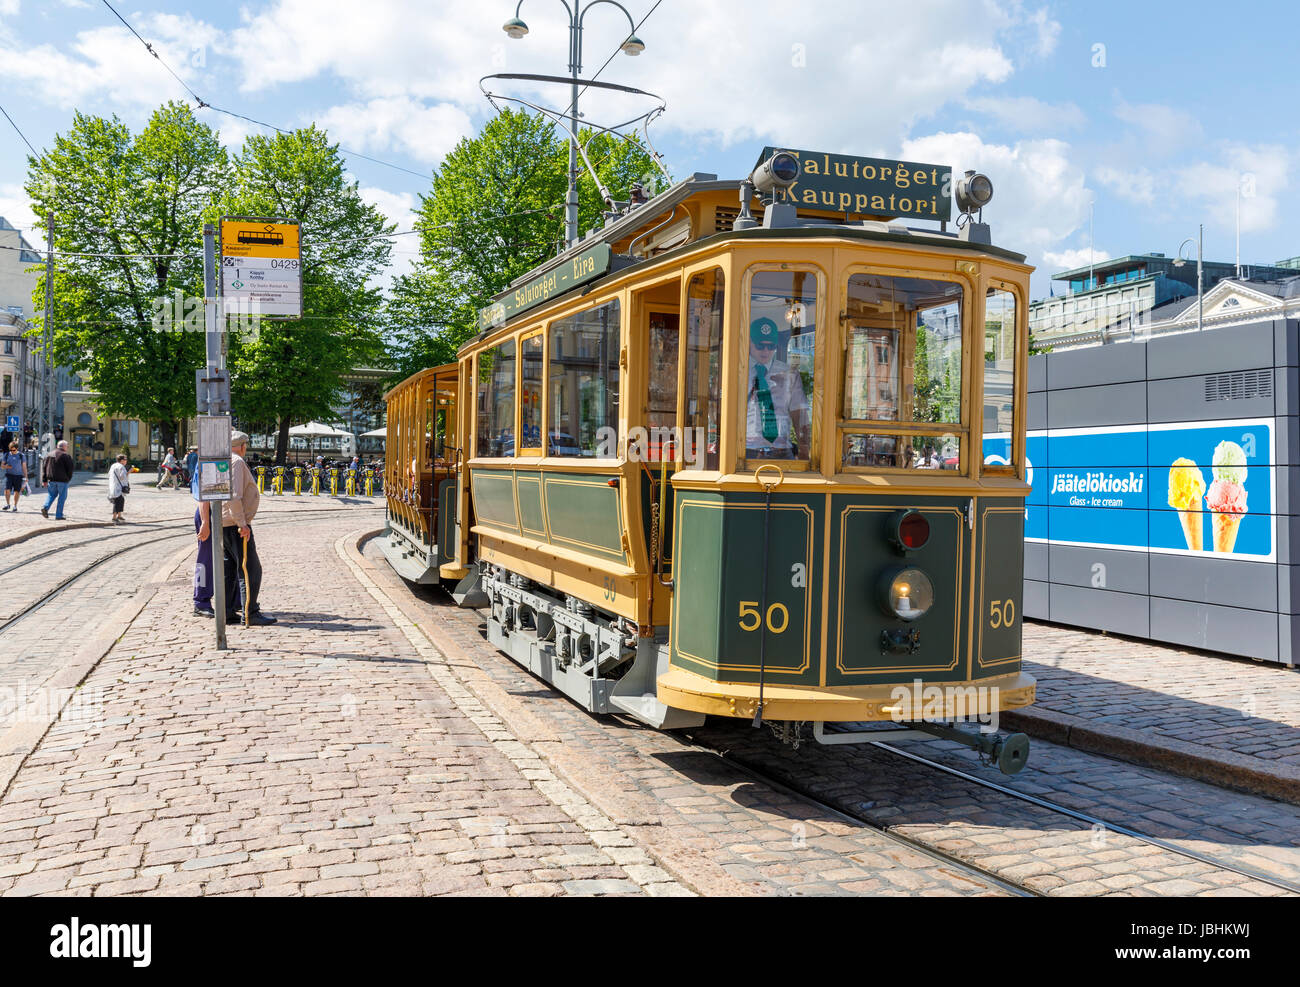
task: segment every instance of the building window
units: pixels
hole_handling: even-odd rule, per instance
[[[90,426],[92,422],[92,416],[87,412],[80,412],[77,418],[77,422],[79,426]]]
[[[13,339],[4,339],[4,351],[5,355],[13,355]]]
[[[3,398],[12,398],[12,377],[9,375],[4,375],[3,380]]]
[[[122,420],[114,419],[111,423],[110,440],[113,447],[117,449],[123,446],[138,447],[139,443],[139,422],[134,420]]]

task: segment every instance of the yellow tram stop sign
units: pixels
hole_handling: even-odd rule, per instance
[[[298,223],[271,219],[243,217],[222,217],[220,222],[221,286],[223,309],[228,316],[300,318],[302,313],[301,248]]]

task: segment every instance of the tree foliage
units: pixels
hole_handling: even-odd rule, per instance
[[[41,224],[53,216],[55,249],[63,253],[55,270],[53,361],[88,374],[105,411],[159,424],[165,443],[173,443],[178,422],[194,412],[194,369],[204,362],[204,341],[200,332],[171,331],[177,323],[159,315],[178,293],[183,297],[202,296],[202,217],[228,180],[230,162],[214,131],[198,121],[186,105],[172,102],[159,108],[139,135],[133,136],[120,120],[76,114],[69,133],[56,136],[52,150],[30,161],[26,190]],[[42,272],[34,297],[43,302],[45,287]]]
[[[462,139],[444,161],[418,211],[422,256],[410,274],[395,279],[386,317],[400,374],[454,360],[458,347],[476,331],[477,310],[519,276],[555,255],[562,245],[568,165],[568,138],[544,117],[523,111],[504,110],[488,122],[477,136]],[[586,147],[596,173],[615,199],[626,199],[631,184],[640,181],[653,192],[657,181],[652,158],[639,143],[599,134]],[[605,207],[594,181],[579,162],[579,228],[584,231],[601,224]]]

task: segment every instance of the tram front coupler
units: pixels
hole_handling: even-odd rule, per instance
[[[1027,762],[1030,746],[1029,738],[1023,733],[1007,733],[1000,731],[975,731],[963,729],[955,724],[930,721],[900,721],[896,729],[880,729],[826,733],[824,722],[813,722],[813,737],[819,743],[826,745],[887,742],[904,739],[914,739],[924,734],[956,742],[976,751],[998,767],[1003,774],[1012,775],[1022,770]]]

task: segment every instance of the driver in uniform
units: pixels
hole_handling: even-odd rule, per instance
[[[784,362],[776,358],[780,332],[775,322],[766,316],[753,320],[750,329],[750,358],[746,434],[746,458],[772,458],[779,459],[808,458],[810,412],[801,376]]]

